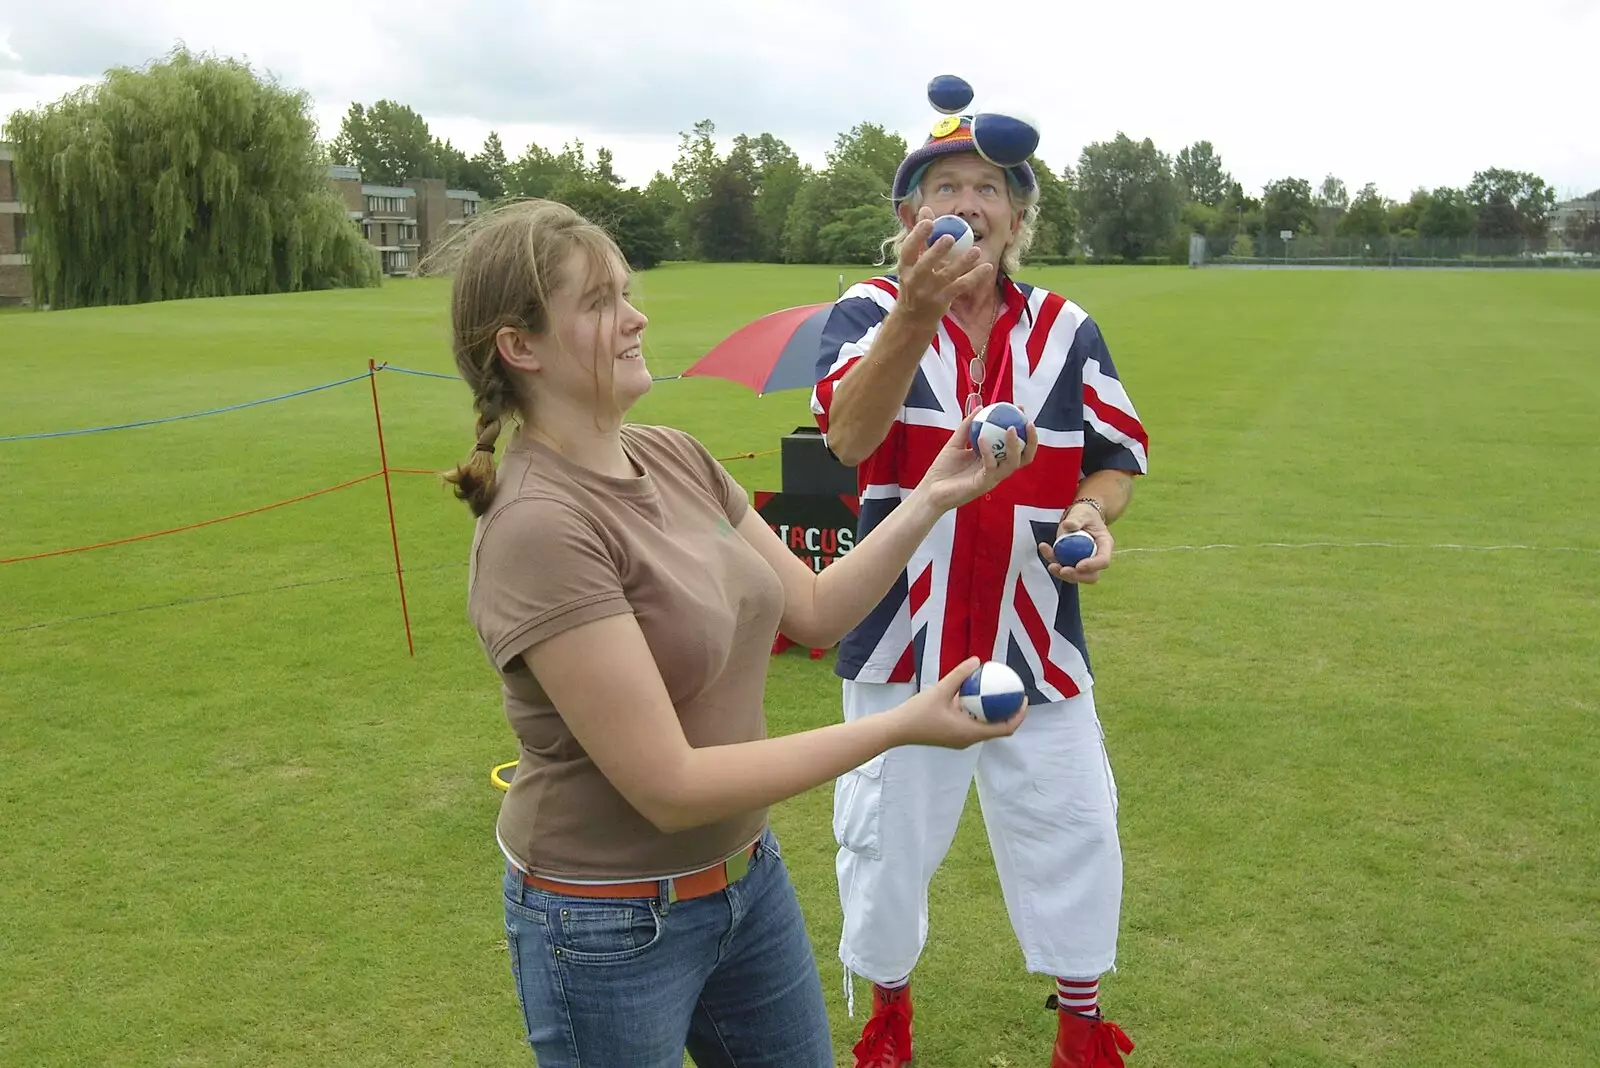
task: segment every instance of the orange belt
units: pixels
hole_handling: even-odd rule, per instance
[[[602,884],[565,882],[527,873],[522,876],[524,884],[560,895],[589,898],[653,898],[659,895],[661,881],[669,881],[669,901],[689,900],[721,891],[744,876],[759,845],[759,840],[722,862],[672,879]]]

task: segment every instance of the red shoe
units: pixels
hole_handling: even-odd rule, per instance
[[[861,1038],[854,1048],[855,1068],[904,1068],[911,1063],[913,1056],[911,1030],[913,1011],[909,984],[890,991],[874,984],[873,1013],[864,1027]]]
[[[1054,1047],[1051,1068],[1125,1068],[1122,1054],[1132,1052],[1135,1046],[1117,1024],[1103,1019],[1101,1015],[1087,1016],[1058,1009],[1056,997],[1052,995],[1046,1004],[1058,1013],[1058,1032]]]

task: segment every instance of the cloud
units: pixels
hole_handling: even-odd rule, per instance
[[[1245,0],[1205,8],[1154,0],[1138,5],[1018,5],[949,0],[812,0],[789,4],[726,0],[609,0],[603,5],[507,0],[387,0],[382,6],[345,0],[276,0],[270,5],[217,4],[212,0],[57,0],[16,6],[0,19],[0,108],[30,106],[113,65],[141,65],[184,40],[192,49],[238,56],[311,93],[327,137],[351,101],[399,100],[419,110],[436,130],[470,151],[497,127],[513,154],[531,138],[553,147],[572,137],[615,150],[620,171],[634,182],[671,163],[679,132],[708,117],[722,134],[773,132],[816,165],[835,135],[864,120],[880,122],[916,142],[935,118],[921,94],[932,74],[958,72],[978,87],[980,106],[1019,102],[1043,123],[1041,154],[1053,167],[1074,163],[1083,145],[1124,131],[1173,153],[1194,140],[1209,138],[1247,189],[1289,174],[1316,182],[1331,171],[1355,189],[1369,180],[1396,198],[1418,185],[1465,184],[1477,168],[1504,166],[1539,171],[1560,188],[1600,186],[1600,146],[1585,134],[1592,123],[1581,46],[1564,59],[1559,44],[1600,37],[1600,4],[1590,0],[1459,0],[1446,11],[1425,0],[1348,0],[1337,8]]]
[[[15,13],[4,17],[0,27],[11,55],[5,65],[25,75],[94,79],[111,67],[135,64],[166,51],[173,43],[142,20],[128,17],[128,9],[91,0],[55,0],[47,4],[19,4]]]
[[[797,131],[836,132],[843,120],[879,110],[880,74],[861,70],[862,44],[891,37],[893,20],[905,5],[857,4],[850,31],[861,41],[840,40],[846,5],[831,0],[803,5],[761,5],[724,0],[698,5],[691,17],[670,16],[671,5],[625,0],[604,5],[508,5],[498,0],[472,0],[451,12],[447,25],[423,36],[399,19],[385,22],[385,48],[412,71],[408,85],[419,105],[441,114],[471,115],[490,122],[560,120],[627,135],[649,134],[686,127],[706,116],[731,129],[756,131],[780,121]]]

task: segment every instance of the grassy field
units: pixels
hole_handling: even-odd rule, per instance
[[[1595,275],[1059,268],[1032,274],[1096,315],[1152,438],[1152,473],[1117,532],[1123,556],[1085,602],[1101,712],[1119,782],[1127,879],[1119,971],[1105,981],[1105,1006],[1139,1044],[1132,1066],[1592,1066],[1600,1057],[1600,286]],[[381,480],[191,533],[0,567],[0,1065],[526,1065],[501,929],[490,766],[515,755],[492,676],[463,615],[470,516],[429,477],[396,477],[395,502],[417,653],[405,655]],[[0,316],[0,436],[125,422],[247,401],[362,373],[369,359],[448,373],[445,284],[402,280],[379,290]],[[174,527],[302,494],[379,470],[370,391],[365,381],[241,412],[113,433],[0,443],[0,560]],[[1023,975],[974,803],[933,893],[933,938],[918,973],[919,1068],[1045,1065],[1052,1031],[1044,978]],[[769,309],[833,297],[836,269],[678,266],[639,279],[652,370],[675,374],[737,325]],[[636,417],[691,429],[718,455],[763,451],[808,417],[802,392],[757,398],[725,382],[659,382]],[[775,810],[820,960],[842,1062],[859,1026],[842,1008],[827,787]],[[388,373],[378,376],[391,466],[439,469],[467,454],[471,416],[460,384]],[[837,680],[794,650],[773,660],[768,709],[774,733],[834,720]],[[777,456],[729,463],[748,489],[779,489]]]

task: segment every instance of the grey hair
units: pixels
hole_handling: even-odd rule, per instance
[[[1019,272],[1034,239],[1039,208],[1040,188],[1036,177],[1033,190],[1023,192],[1008,168],[1005,172],[1008,195],[1013,213],[1020,207],[1022,212],[1021,224],[1002,255],[1000,269],[1009,276]],[[897,233],[881,242],[879,266],[898,261],[910,232],[896,211],[896,218],[900,225]],[[921,208],[925,198],[920,179],[903,202],[910,207],[914,216]]]

